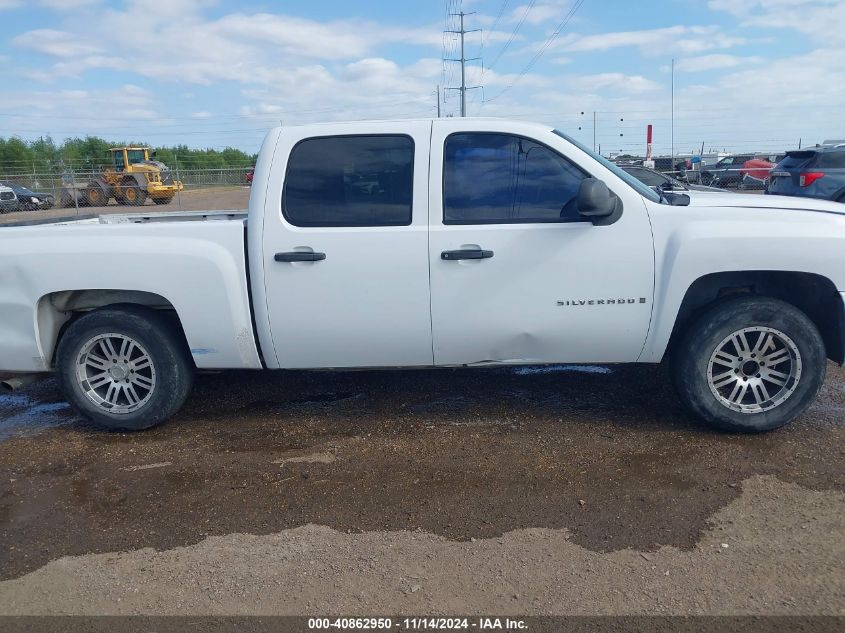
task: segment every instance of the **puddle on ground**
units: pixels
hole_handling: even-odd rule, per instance
[[[36,401],[24,394],[13,393],[0,395],[0,441],[13,437],[28,436],[34,435],[51,428],[67,425],[79,420],[76,416],[71,413],[70,405],[65,402],[44,403]]]

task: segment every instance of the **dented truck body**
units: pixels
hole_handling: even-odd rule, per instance
[[[487,119],[339,123],[274,129],[266,136],[256,165],[248,212],[124,215],[0,230],[0,372],[39,372],[54,369],[56,345],[66,327],[81,315],[107,306],[136,304],[174,315],[194,364],[199,369],[245,369],[464,366],[507,364],[660,362],[685,319],[718,297],[770,287],[773,297],[795,286],[800,297],[792,301],[816,321],[830,358],[842,362],[845,351],[845,205],[812,200],[692,192],[679,207],[560,133],[544,125]],[[603,182],[616,205],[599,217],[585,209],[583,180]]]

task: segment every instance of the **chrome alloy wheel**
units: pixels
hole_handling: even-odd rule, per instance
[[[802,363],[800,352],[791,338],[782,332],[772,328],[756,326],[742,329],[731,334],[718,344],[709,361],[707,378],[710,390],[720,403],[732,410],[750,414],[768,411],[780,405],[794,393],[801,377]]]
[[[106,333],[94,337],[82,347],[77,360],[76,376],[79,387],[88,399],[103,411],[114,414],[126,414],[137,410],[147,403],[156,387],[156,371],[151,357],[145,348],[137,341],[126,335],[114,333]]]

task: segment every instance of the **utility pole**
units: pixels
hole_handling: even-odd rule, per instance
[[[438,84],[436,88],[437,104],[437,117],[441,119],[441,106],[440,89],[440,85]]]
[[[468,90],[480,88],[480,86],[466,86],[466,62],[481,59],[479,58],[465,58],[465,34],[479,31],[481,29],[475,29],[467,31],[464,26],[464,17],[467,15],[472,15],[472,13],[467,14],[462,11],[456,14],[454,13],[449,15],[460,17],[460,30],[445,30],[446,33],[460,34],[460,44],[461,52],[460,59],[448,59],[445,61],[458,62],[461,64],[461,87],[447,87],[446,90],[459,90],[461,99],[461,117],[466,117],[466,91]]]
[[[674,171],[675,167],[674,162],[674,69],[675,61],[672,57],[671,66],[671,121],[670,128],[671,150],[670,171]]]
[[[593,150],[595,153],[596,149],[596,111],[593,111]]]

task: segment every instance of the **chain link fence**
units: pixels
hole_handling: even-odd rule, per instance
[[[779,157],[737,155],[727,157],[712,163],[694,162],[690,159],[680,157],[673,159],[666,157],[654,158],[654,169],[687,184],[700,185],[724,189],[733,189],[741,191],[756,192],[764,191]]]
[[[172,184],[176,190],[172,195],[156,198],[146,195],[145,180],[149,177],[135,175],[138,192],[143,191],[142,201],[123,194],[123,188],[110,186],[101,168],[89,169],[58,169],[54,171],[37,171],[0,175],[0,223],[35,220],[43,218],[77,217],[104,213],[141,212],[139,206],[149,206],[153,201],[157,211],[190,211],[246,208],[253,167],[200,168],[180,169],[177,165],[152,178],[148,186],[154,181]]]

